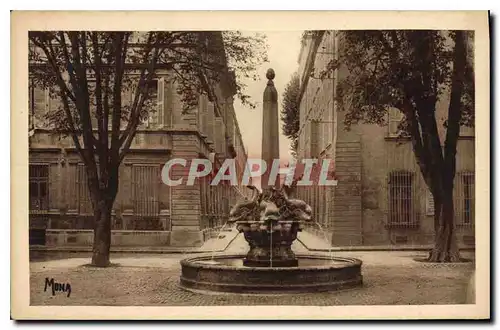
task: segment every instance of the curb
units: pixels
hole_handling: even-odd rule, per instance
[[[300,238],[296,238],[304,247],[310,251],[315,252],[340,252],[344,251],[348,252],[363,251],[369,252],[370,251],[427,251],[432,249],[433,247],[432,245],[422,246],[337,246],[333,246],[328,249],[320,248],[322,249],[315,248],[311,248],[304,243]],[[464,251],[475,251],[475,247],[459,247],[459,250]]]
[[[223,249],[219,250],[202,250],[189,248],[185,249],[181,248],[170,248],[166,247],[164,248],[152,249],[147,247],[127,248],[115,248],[111,247],[110,253],[129,253],[142,254],[140,253],[149,254],[182,254],[217,253],[224,252],[232,243],[238,236],[239,233],[236,233],[233,238],[229,241]],[[74,246],[50,247],[39,245],[34,246],[30,246],[29,249],[30,252],[62,252],[71,253],[92,252],[92,246]]]

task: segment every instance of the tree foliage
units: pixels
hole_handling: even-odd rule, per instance
[[[445,93],[449,93],[451,85],[453,56],[454,47],[452,42],[455,32],[431,31],[393,30],[395,31],[350,31],[341,33],[341,46],[338,61],[331,61],[328,66],[331,69],[336,69],[342,64],[349,74],[338,82],[337,88],[339,109],[347,110],[345,121],[347,127],[354,123],[363,122],[383,125],[387,123],[387,113],[390,108],[403,109],[403,102],[408,101],[414,107],[422,106],[416,119],[425,112],[434,113],[437,100]],[[474,126],[474,83],[472,62],[466,64],[466,77],[461,106],[461,125]],[[406,119],[400,129],[409,133]],[[427,103],[431,106],[424,106],[423,102]]]
[[[299,102],[300,82],[299,74],[294,73],[284,90],[282,102],[282,108],[280,116],[282,121],[283,134],[289,138],[291,142],[291,147],[292,153],[295,157],[296,155],[298,144],[298,135],[300,127],[300,106]]]
[[[346,111],[344,123],[347,130],[355,123],[366,123],[386,125],[389,109],[397,108],[404,116],[399,126],[400,136],[411,140],[414,153],[422,175],[434,198],[435,208],[436,245],[430,256],[430,261],[457,261],[459,257],[454,235],[453,193],[453,181],[455,174],[455,155],[460,126],[474,126],[474,79],[470,32],[458,31],[397,30],[381,31],[344,31],[340,33],[339,52],[339,61],[332,60],[325,71],[338,70],[342,72],[337,83],[337,101],[340,109]],[[441,141],[438,132],[438,122],[436,118],[436,104],[445,94],[449,96],[448,117],[444,124],[446,128],[445,140]]]
[[[141,91],[140,87],[147,86],[148,78],[155,78],[157,70],[169,70],[175,77],[178,87],[177,92],[182,98],[185,113],[198,106],[199,94],[207,94],[212,102],[218,102],[214,88],[220,80],[223,72],[232,72],[236,74],[234,86],[237,95],[245,106],[256,107],[247,94],[241,78],[258,79],[255,68],[267,59],[267,48],[265,36],[257,34],[253,36],[245,35],[238,31],[210,32],[184,32],[180,31],[166,32],[71,32],[64,31],[44,32],[32,31],[30,35],[30,52],[30,74],[33,84],[51,88],[52,95],[59,96],[61,86],[57,78],[59,74],[69,91],[75,83],[83,85],[84,81],[71,80],[70,70],[75,76],[77,67],[85,67],[88,76],[96,80],[96,74],[109,77],[101,80],[102,98],[107,88],[109,96],[114,75],[120,78],[123,89],[137,89],[139,95]],[[56,119],[64,120],[62,106],[59,113],[52,112],[49,121],[53,128],[66,127],[69,123],[59,123]],[[96,105],[98,96],[95,92],[95,84],[89,84],[88,88],[91,105]],[[123,117],[132,119],[130,106],[123,106]],[[76,108],[70,93],[64,96],[70,98],[70,107]],[[72,113],[76,118],[75,124],[79,123],[78,113]],[[140,108],[138,112],[143,112],[144,105],[139,102]],[[122,53],[120,60],[116,56],[116,52]],[[144,97],[146,103],[150,98]],[[105,100],[100,100],[103,105]],[[54,67],[58,74],[54,73]]]
[[[85,164],[94,214],[95,228],[93,264],[105,266],[109,264],[110,228],[111,209],[118,191],[118,169],[130,147],[140,123],[154,112],[151,83],[160,74],[168,73],[175,83],[186,113],[197,107],[200,94],[205,94],[218,108],[222,99],[229,96],[220,94],[215,86],[224,85],[235,92],[244,104],[254,106],[237,77],[254,77],[257,64],[266,60],[266,45],[263,36],[246,36],[236,31],[221,32],[159,31],[140,32],[120,31],[109,32],[85,31],[30,31],[29,36],[30,45],[29,58],[30,82],[33,86],[47,88],[59,105],[44,115],[48,126],[53,132],[70,135],[77,151]],[[133,99],[128,103],[122,98],[125,92],[131,93]]]

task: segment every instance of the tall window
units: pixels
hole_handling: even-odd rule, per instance
[[[132,194],[134,206],[135,218],[134,229],[139,230],[160,230],[163,228],[159,228],[159,187],[161,176],[161,166],[154,164],[156,165],[133,165],[132,170]]]
[[[405,171],[397,171],[389,173],[389,225],[406,226],[413,226],[417,224],[417,218],[414,212],[413,199],[416,197],[414,193],[414,173]]]
[[[162,126],[164,122],[164,118],[165,98],[165,82],[164,78],[160,78],[151,80],[147,87],[149,91],[150,100],[153,100],[152,108],[151,108],[147,117],[143,118],[142,124],[143,124],[147,127],[158,127],[158,125]]]
[[[157,108],[153,109],[152,108],[148,114],[148,116],[143,119],[143,123],[146,127],[150,127],[152,125],[156,124],[157,120]],[[151,80],[147,87],[148,89],[149,96],[151,100],[155,100],[158,96],[158,82],[156,79],[152,79],[154,80]]]
[[[29,114],[29,128],[30,130],[34,128],[34,115],[35,111],[34,100],[35,93],[34,80],[30,77],[29,90],[28,104]]]
[[[29,203],[30,211],[36,212],[39,211],[47,211],[49,208],[49,165],[29,165]]]
[[[49,89],[40,88],[30,83],[29,90],[29,124],[30,129],[35,128],[43,128],[43,120],[46,113],[50,110],[51,104],[51,100],[50,96]]]
[[[93,213],[93,209],[90,197],[90,192],[88,186],[87,174],[85,164],[77,164],[77,189],[78,213],[81,215],[90,215]]]
[[[390,108],[388,116],[389,116],[388,125],[388,135],[392,137],[398,136],[399,132],[398,126],[403,118],[403,115],[401,111],[395,108]]]

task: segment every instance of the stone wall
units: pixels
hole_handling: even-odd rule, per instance
[[[333,232],[332,237],[332,241],[333,245],[347,246],[363,244],[362,237],[362,206],[361,173],[362,169],[360,141],[339,141],[337,144],[335,164],[335,168],[338,184],[335,188],[335,193],[333,199],[332,223],[331,228]]]

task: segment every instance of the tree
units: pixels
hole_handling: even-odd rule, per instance
[[[283,134],[291,140],[291,148],[292,154],[295,158],[298,145],[298,134],[300,127],[300,106],[299,102],[300,82],[299,74],[293,74],[284,91],[282,103],[282,108],[280,116],[282,121]]]
[[[457,262],[460,258],[455,235],[453,199],[453,182],[455,174],[457,142],[461,125],[474,126],[474,78],[472,62],[467,56],[471,56],[466,39],[470,35],[464,31],[432,31],[394,30],[392,31],[347,31],[341,33],[339,59],[328,64],[326,71],[345,69],[346,75],[339,79],[337,87],[338,102],[340,109],[346,111],[344,124],[348,130],[351,125],[359,122],[385,125],[388,111],[392,108],[397,108],[404,116],[399,126],[401,138],[410,139],[415,157],[421,173],[434,198],[435,210],[434,220],[435,226],[435,245],[429,255],[428,260],[434,262]],[[438,132],[438,124],[436,120],[436,103],[445,93],[449,93],[448,118],[445,123],[446,131],[443,149]],[[317,32],[316,38],[322,36],[324,32]]]
[[[30,75],[32,84],[48,89],[52,97],[61,101],[58,109],[47,113],[45,117],[54,133],[70,135],[80,157],[85,165],[94,218],[94,236],[92,265],[104,267],[108,266],[111,236],[111,211],[118,191],[119,167],[130,147],[140,123],[155,111],[152,107],[151,82],[161,70],[167,70],[174,78],[178,86],[177,91],[183,102],[183,112],[189,112],[197,106],[200,94],[205,94],[218,107],[218,96],[214,88],[219,83],[231,84],[244,105],[253,105],[244,93],[244,86],[230,76],[233,69],[236,76],[257,77],[254,73],[256,65],[265,59],[265,40],[260,36],[244,36],[238,32],[178,32],[174,31],[126,32],[101,32],[69,31],[33,32],[29,33],[30,47]],[[123,91],[129,91],[133,95],[131,104],[126,104],[122,98]]]

